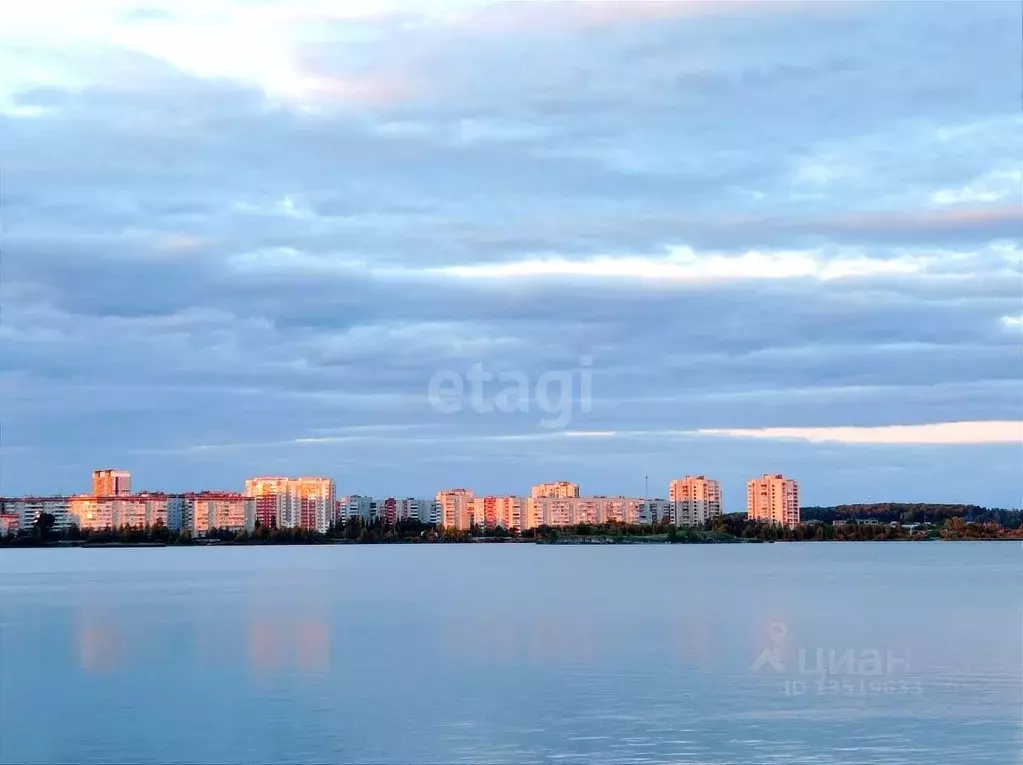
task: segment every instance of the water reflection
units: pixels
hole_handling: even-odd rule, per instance
[[[256,617],[249,620],[247,632],[249,664],[252,671],[263,672],[296,669],[306,671],[325,672],[330,670],[330,632],[326,621],[318,618],[290,619],[286,617],[271,619],[264,617]]]
[[[84,670],[94,672],[104,672],[113,670],[121,666],[124,656],[124,642],[118,630],[112,626],[86,623],[78,625],[76,637],[78,660],[79,666]]]

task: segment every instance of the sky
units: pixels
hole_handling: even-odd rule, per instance
[[[342,493],[427,497],[442,488],[467,487],[481,493],[526,493],[533,482],[572,479],[588,494],[666,495],[669,479],[699,473],[721,480],[726,511],[743,510],[746,479],[776,471],[799,480],[804,505],[881,501],[942,501],[1020,507],[1023,314],[1023,6],[1017,2],[561,2],[325,2],[321,0],[35,0],[0,5],[0,494],[84,492],[93,468],[128,468],[140,490],[239,489],[253,475],[329,475]]]

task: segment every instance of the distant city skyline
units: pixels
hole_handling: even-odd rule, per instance
[[[639,495],[685,473],[715,477],[729,507],[763,471],[801,477],[808,505],[863,498],[1019,507],[1023,388],[1020,233],[1023,229],[1021,3],[564,2],[220,0],[78,3],[42,1],[0,3],[0,143],[3,148],[0,367],[0,495],[80,491],[80,476],[98,465],[132,465],[138,488],[240,487],[251,475],[323,475],[367,493],[429,496],[440,487],[472,485],[500,495],[564,474],[594,492]]]

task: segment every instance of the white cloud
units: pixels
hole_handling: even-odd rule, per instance
[[[635,256],[604,256],[583,260],[572,260],[556,255],[495,263],[484,263],[449,266],[428,270],[434,274],[470,279],[536,278],[545,277],[575,277],[683,281],[812,278],[823,280],[890,274],[912,274],[922,271],[926,263],[925,259],[914,257],[883,259],[855,256],[823,257],[816,251],[749,252],[739,256],[729,256],[715,253],[699,254],[688,248],[674,248],[667,257]]]
[[[1023,197],[1023,175],[1018,168],[991,172],[971,183],[957,188],[944,188],[930,194],[931,202],[938,205],[947,205],[988,203],[1011,199],[1018,201]]]
[[[1010,443],[1023,444],[1023,421],[981,421],[977,422],[955,422],[912,425],[825,427],[737,429],[702,429],[699,434],[746,438],[794,440],[867,444],[971,444]]]

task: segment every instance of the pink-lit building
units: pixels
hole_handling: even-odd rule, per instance
[[[182,495],[181,499],[184,503],[181,516],[187,520],[187,525],[197,537],[204,535],[215,529],[236,531],[253,530],[255,519],[255,499],[236,492],[206,491]]]
[[[702,526],[706,521],[722,516],[721,490],[718,481],[706,478],[706,476],[691,476],[671,481],[669,487],[669,497],[676,526]]]
[[[68,498],[70,522],[85,530],[117,529],[126,526],[142,528],[168,524],[168,512],[171,499],[168,495],[160,493],[142,493],[126,496],[110,496],[78,495]]]
[[[785,478],[780,474],[765,474],[759,478],[749,480],[747,490],[747,519],[769,522],[792,528],[800,523],[800,508],[798,486],[795,480]]]
[[[531,488],[531,498],[577,498],[581,495],[578,484],[566,481],[558,481],[536,485]]]
[[[20,529],[20,518],[18,514],[11,512],[0,512],[0,536],[5,536],[9,534],[17,534]]]
[[[452,489],[438,492],[436,496],[438,523],[443,526],[467,531],[475,521],[474,516],[474,493],[467,489]]]
[[[262,525],[269,527],[275,525],[279,528],[297,528],[314,529],[325,534],[337,515],[335,482],[329,478],[317,477],[288,478],[284,477],[258,477],[246,480],[244,495],[254,498],[255,519]]]
[[[581,523],[598,524],[613,522],[635,524],[666,520],[670,517],[670,502],[663,499],[648,499],[633,497],[609,497],[590,496],[561,498],[553,497],[532,497],[527,500],[523,528],[533,528],[544,525],[553,527],[577,525]]]
[[[131,475],[130,471],[105,469],[92,471],[92,496],[103,497],[123,496],[131,494]]]

